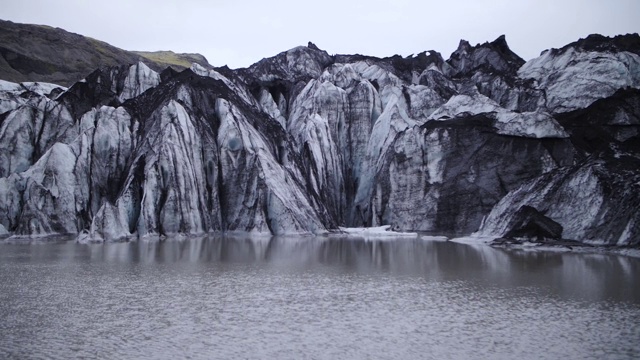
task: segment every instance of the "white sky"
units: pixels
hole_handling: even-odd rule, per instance
[[[445,59],[456,49],[460,39],[466,39],[473,45],[494,39],[504,33],[511,49],[526,60],[533,58],[546,48],[559,47],[592,33],[598,33],[609,36],[640,31],[640,0],[423,0],[353,0],[316,0],[311,2],[300,0],[181,0],[177,1],[129,0],[0,0],[0,18],[16,22],[49,25],[98,39],[127,50],[167,50],[202,53],[213,66],[245,67],[263,58],[311,41],[330,54],[349,54],[358,53],[383,57],[398,54],[405,56],[427,50],[440,51]]]

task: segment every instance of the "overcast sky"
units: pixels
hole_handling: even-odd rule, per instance
[[[329,53],[358,53],[377,56],[408,55],[426,50],[440,51],[446,59],[456,48],[461,38],[474,44],[492,40],[505,33],[510,48],[526,60],[537,57],[543,49],[559,47],[592,33],[611,35],[640,31],[640,0],[440,0],[436,1],[402,0],[317,0],[308,2],[301,0],[181,0],[177,1],[131,0],[3,0],[0,18],[17,22],[49,25],[98,39],[127,50],[167,50],[202,53],[213,66],[245,67],[263,58],[311,41]]]

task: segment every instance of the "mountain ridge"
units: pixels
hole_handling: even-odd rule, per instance
[[[102,41],[45,25],[37,25],[14,23],[10,21],[0,20],[0,79],[15,82],[46,82],[69,86],[86,76],[97,68],[121,65],[131,65],[141,60],[156,71],[162,71],[168,66],[173,66],[180,70],[189,67],[192,62],[196,62],[206,67],[211,67],[204,56],[197,54],[176,54],[172,52],[137,52],[120,49]]]

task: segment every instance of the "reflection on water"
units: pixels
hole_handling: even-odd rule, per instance
[[[255,239],[210,236],[185,240],[84,245],[67,242],[24,245],[0,244],[0,357],[148,357],[245,358],[417,358],[559,358],[631,358],[640,356],[637,340],[640,336],[640,260],[607,254],[584,254],[545,252],[516,252],[449,242],[400,239],[396,241],[367,241],[337,238],[289,238]]]
[[[435,280],[470,279],[483,283],[498,285],[529,285],[549,287],[558,295],[586,297],[592,299],[640,300],[640,287],[635,286],[640,279],[640,260],[633,258],[608,254],[590,254],[559,252],[509,251],[480,245],[472,246],[442,241],[402,240],[394,241],[382,240],[366,241],[337,238],[275,238],[271,239],[209,236],[177,241],[117,243],[101,245],[80,245],[69,243],[50,245],[38,245],[12,249],[16,260],[30,262],[82,261],[94,264],[100,263],[145,264],[181,264],[250,263],[266,267],[289,268],[293,269],[320,268],[363,273],[388,272],[392,274],[412,274]]]

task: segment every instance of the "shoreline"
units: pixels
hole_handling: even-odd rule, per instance
[[[446,240],[468,245],[477,245],[510,251],[539,252],[557,252],[570,253],[593,254],[608,254],[633,257],[634,258],[640,258],[640,247],[626,246],[604,245],[581,243],[577,241],[564,241],[560,240],[555,243],[551,241],[536,243],[528,241],[522,241],[483,236],[463,236],[465,237],[453,238]]]
[[[176,234],[161,236],[147,236],[140,238],[134,236],[116,240],[98,241],[82,241],[77,234],[55,234],[36,236],[14,236],[0,237],[0,244],[13,245],[33,245],[52,244],[64,242],[73,242],[84,245],[94,245],[127,242],[161,242],[169,240],[186,241],[190,238],[219,237],[233,239],[258,239],[262,241],[276,238],[296,240],[304,239],[309,240],[315,239],[321,240],[341,238],[351,240],[374,241],[400,241],[413,240],[443,242],[453,242],[473,246],[483,246],[510,251],[539,252],[554,252],[592,254],[608,254],[640,258],[640,246],[624,246],[589,244],[569,240],[547,241],[539,243],[484,236],[449,234],[440,235],[432,233],[414,232],[398,232],[391,230],[389,226],[382,226],[369,228],[341,228],[337,231],[323,234],[299,234],[275,235],[257,234],[249,232],[220,232],[200,234]]]

